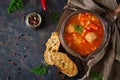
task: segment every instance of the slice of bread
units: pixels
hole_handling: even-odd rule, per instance
[[[46,63],[50,65],[54,65],[58,67],[61,71],[62,72],[67,75],[67,76],[72,77],[76,75],[77,75],[78,71],[78,69],[76,65],[65,53],[59,52],[58,51],[60,46],[60,42],[59,37],[57,32],[53,32],[51,35],[51,36],[46,43],[46,48],[44,52],[44,58]]]
[[[53,52],[52,57],[51,55],[52,59],[52,60],[54,63],[61,71],[62,72],[67,75],[67,76],[72,77],[76,75],[77,75],[78,71],[78,69],[76,65],[65,53],[59,52]]]
[[[44,58],[46,63],[50,65],[54,65],[53,61],[51,59],[52,52],[57,52],[58,51],[60,46],[60,42],[58,34],[58,32],[53,32],[51,35],[51,36],[46,43],[46,50],[44,52]]]
[[[45,52],[44,50],[44,59],[46,63],[50,65],[54,65],[54,63],[51,59],[52,55],[52,52],[46,50]]]
[[[57,52],[58,51],[60,46],[60,42],[58,34],[58,32],[53,32],[51,35],[51,36],[46,43],[46,50],[50,51],[51,52]]]

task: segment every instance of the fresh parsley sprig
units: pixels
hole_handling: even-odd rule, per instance
[[[83,30],[83,27],[80,25],[75,24],[74,27],[75,31],[76,31],[81,34],[82,34]]]
[[[47,72],[47,67],[50,65],[47,64],[45,65],[41,65],[31,69],[31,72],[35,73],[39,75],[45,75]]]
[[[103,74],[101,72],[95,71],[91,71],[90,73],[90,77],[94,78],[92,79],[95,80],[102,80],[102,78]]]
[[[10,13],[18,9],[24,8],[23,7],[23,0],[11,0],[8,8],[7,7],[7,12]]]
[[[52,19],[54,22],[58,22],[60,17],[60,13],[58,12],[53,12],[52,15]]]

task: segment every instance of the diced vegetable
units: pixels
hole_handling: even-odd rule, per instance
[[[98,30],[98,27],[96,25],[92,24],[91,23],[90,27],[95,30]]]

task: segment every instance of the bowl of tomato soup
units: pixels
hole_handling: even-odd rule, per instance
[[[59,32],[60,38],[61,43],[65,50],[69,53],[82,59],[86,59],[90,58],[90,56],[95,54],[99,52],[104,46],[106,41],[107,31],[106,31],[104,22],[100,16],[95,14],[95,13],[90,12],[86,11],[79,11],[81,12],[77,12],[73,13],[70,15],[64,20]]]

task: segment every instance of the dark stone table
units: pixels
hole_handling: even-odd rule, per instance
[[[63,8],[65,5],[67,1],[65,0],[47,0],[47,11],[43,11],[42,6],[41,8],[40,0],[22,0],[24,1],[24,5],[23,9],[18,10],[10,14],[8,14],[6,10],[7,10],[10,0],[0,0],[0,80],[76,80],[81,77],[80,76],[79,74],[78,76],[71,78],[69,78],[63,74],[54,66],[49,66],[48,69],[47,74],[43,75],[38,75],[31,72],[31,69],[37,66],[41,65],[45,65],[45,62],[43,56],[43,52],[45,49],[45,44],[48,38],[50,37],[51,33],[51,32],[55,31],[57,24],[58,23],[53,20],[52,16],[55,12],[62,14],[63,10]],[[34,30],[33,30],[29,28],[25,25],[25,18],[29,13],[33,12],[35,11],[41,14],[42,18],[42,23],[40,27],[38,29]]]
[[[43,57],[43,52],[45,49],[45,44],[48,38],[50,37],[52,31],[53,32],[55,30],[57,23],[52,18],[53,13],[59,12],[58,13],[62,14],[64,5],[66,4],[66,0],[47,0],[47,11],[43,11],[42,6],[41,8],[40,0],[22,0],[24,1],[24,5],[23,9],[18,10],[10,14],[8,14],[6,10],[7,10],[10,0],[0,0],[0,80],[63,80],[65,79],[63,75],[56,67],[52,66],[50,66],[48,70],[46,75],[37,75],[31,72],[31,69],[39,65],[44,65],[45,63]],[[30,12],[34,12],[35,11],[41,14],[42,18],[42,25],[36,30],[32,30],[28,28],[25,24],[25,18]]]

